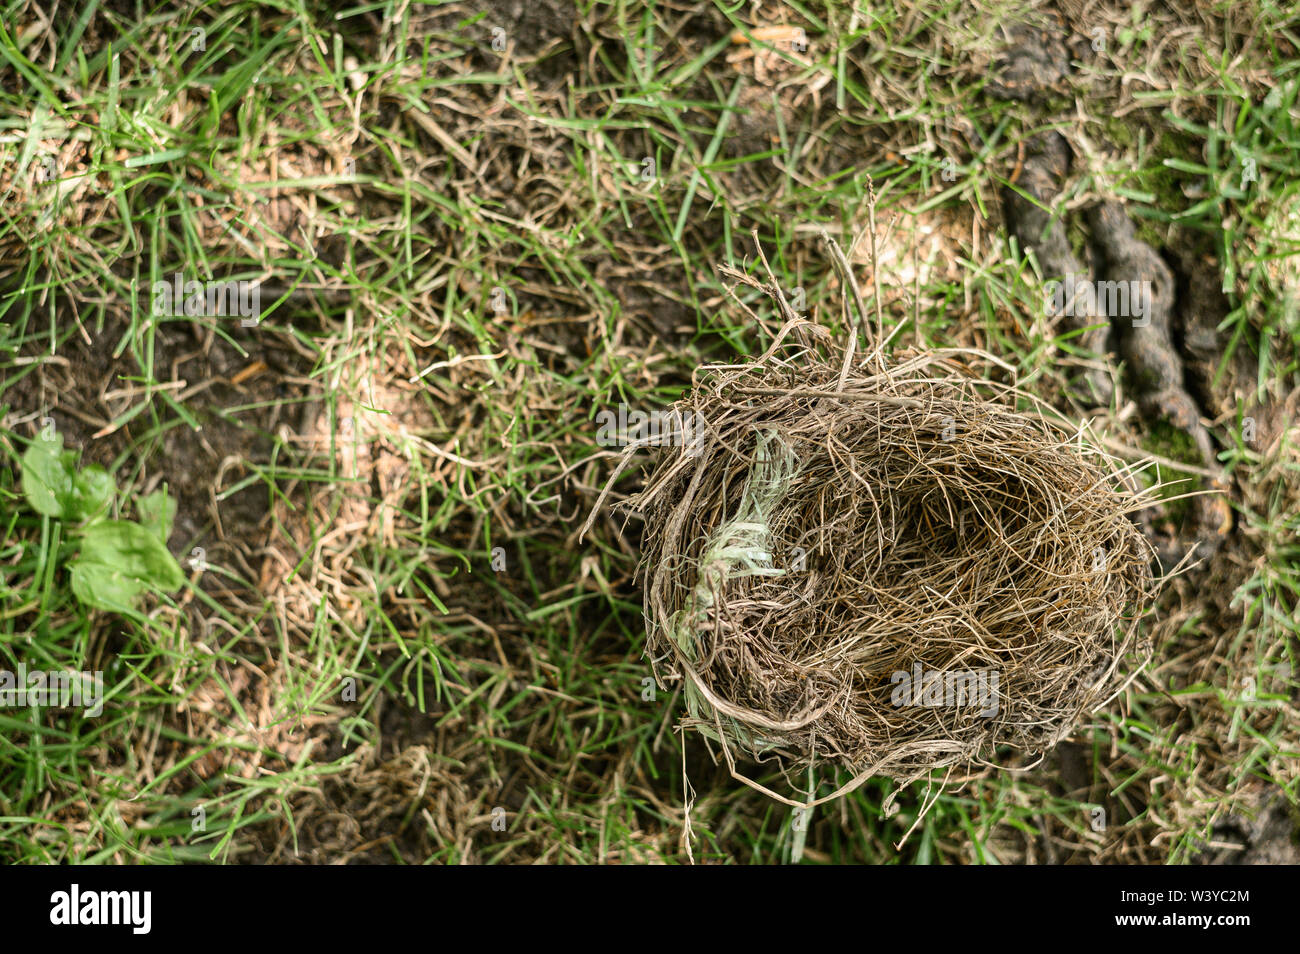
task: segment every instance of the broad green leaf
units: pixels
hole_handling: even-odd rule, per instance
[[[122,613],[133,612],[135,600],[146,588],[143,581],[129,576],[114,568],[102,564],[74,561],[71,565],[71,583],[73,591],[80,602],[87,606]]]
[[[116,492],[115,482],[105,469],[97,465],[91,465],[84,468],[74,476],[69,516],[82,520],[89,520],[106,512],[110,505]]]
[[[69,506],[73,496],[73,484],[75,473],[75,452],[63,451],[63,436],[55,433],[55,440],[49,441],[39,438],[30,444],[22,458],[22,487],[29,505],[40,514],[61,518],[68,515]]]
[[[79,555],[70,563],[72,588],[79,600],[90,606],[120,612],[131,612],[137,598],[152,586],[164,591],[174,591],[183,585],[184,577],[179,565],[153,531],[131,521],[107,520],[90,525],[83,536]]]
[[[140,523],[158,536],[164,544],[171,535],[178,503],[169,496],[165,488],[161,488],[152,493],[140,498],[137,502],[137,509]]]

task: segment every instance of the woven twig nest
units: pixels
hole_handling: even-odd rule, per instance
[[[946,765],[972,770],[1005,761],[1008,749],[1026,756],[1044,752],[1124,685],[1126,656],[1135,648],[1137,620],[1153,595],[1152,548],[1128,516],[1145,502],[1128,490],[1123,468],[1014,388],[977,379],[969,370],[970,352],[863,356],[854,363],[774,347],[762,361],[709,370],[673,412],[682,438],[666,449],[644,490],[627,503],[644,514],[643,565],[647,651],[660,684],[682,687],[690,725],[722,745],[735,772],[734,752],[757,758],[776,754],[791,768],[831,762],[852,770],[855,785],[874,774],[909,780]]]

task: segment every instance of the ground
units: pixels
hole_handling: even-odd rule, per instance
[[[103,670],[110,695],[98,719],[65,709],[0,708],[0,857],[9,862],[446,863],[928,863],[1224,863],[1294,859],[1297,830],[1297,341],[1296,33],[1300,15],[1273,4],[908,3],[471,2],[435,4],[104,3],[64,9],[15,0],[0,19],[0,521],[0,669]],[[655,455],[620,475],[588,534],[580,535],[619,453],[596,439],[601,408],[666,409],[708,364],[763,353],[780,325],[775,312],[718,268],[761,276],[760,247],[781,285],[832,338],[846,335],[842,287],[821,235],[842,245],[901,348],[980,347],[997,354],[1041,400],[1092,424],[1109,448],[1209,494],[1163,504],[1139,517],[1172,568],[1127,689],[1049,753],[1007,753],[1000,769],[902,786],[880,777],[816,813],[798,834],[789,808],[735,782],[698,734],[678,732],[683,700],[648,677],[638,566],[641,525],[610,507],[642,486]],[[144,499],[164,487],[177,508],[167,545],[187,579],[123,612],[85,605],[71,587],[80,526],[33,510],[22,489],[23,454],[44,432],[113,474],[115,516],[145,520]],[[1045,313],[1043,287],[1070,260],[1095,277],[1139,268],[1165,282],[1158,339]],[[180,271],[185,280],[261,282],[260,315],[155,314],[152,287]],[[808,787],[766,763],[745,773],[792,794]],[[829,765],[814,783],[826,794],[848,777]]]

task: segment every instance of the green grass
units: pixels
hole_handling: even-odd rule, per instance
[[[574,535],[612,470],[594,437],[601,407],[663,408],[683,392],[702,363],[762,353],[779,327],[772,310],[747,288],[730,302],[716,265],[758,269],[753,231],[784,289],[803,288],[810,316],[843,337],[839,282],[818,238],[823,228],[847,248],[865,225],[869,175],[879,197],[878,220],[954,222],[943,267],[906,285],[881,274],[887,322],[914,348],[976,340],[1012,363],[1025,386],[1059,398],[1071,343],[1043,325],[1036,280],[1000,231],[999,192],[1034,121],[1026,109],[981,95],[986,60],[1015,4],[798,4],[788,15],[807,29],[809,51],[764,53],[784,92],[729,59],[744,11],[703,3],[689,17],[652,4],[585,1],[580,58],[538,28],[510,31],[511,57],[491,49],[492,16],[419,5],[191,4],[123,10],[94,3],[51,38],[23,2],[5,4],[0,29],[0,412],[0,668],[103,669],[109,702],[98,720],[67,711],[0,710],[0,857],[9,862],[459,861],[680,862],[688,782],[693,859],[768,864],[792,857],[792,813],[716,769],[699,737],[674,732],[682,700],[663,688],[647,700],[635,525],[602,516],[582,542]],[[1061,859],[1179,861],[1254,778],[1295,796],[1295,735],[1275,672],[1296,650],[1295,458],[1224,441],[1224,466],[1249,475],[1237,511],[1253,561],[1232,606],[1152,628],[1157,670],[1072,737],[1085,765],[1083,789],[1064,787],[1056,755],[1027,773],[999,773],[930,798],[942,775],[899,792],[880,779],[813,813],[802,858],[809,862],[999,863]],[[1269,267],[1294,251],[1295,234],[1274,227],[1295,181],[1293,21],[1274,11],[1241,55],[1281,93],[1242,79],[1228,54],[1184,73],[1185,44],[1154,65],[1171,84],[1133,117],[1180,150],[1149,149],[1141,132],[1072,186],[1080,193],[1112,181],[1155,223],[1179,222],[1213,235],[1233,301],[1224,341],[1260,350],[1262,392],[1294,386],[1295,305]],[[184,493],[170,545],[188,579],[128,614],[86,609],[70,590],[71,525],[33,512],[20,493],[17,462],[46,416],[115,477],[125,514],[160,486],[212,485],[212,494]],[[179,270],[196,280],[265,280],[262,322],[151,317],[149,286]],[[1110,116],[1118,65],[1081,75],[1088,132],[1131,128]],[[809,781],[746,765],[762,783],[805,796]],[[1229,735],[1207,782],[1199,752],[1223,728]],[[1118,48],[1126,58],[1152,54],[1138,23]],[[1261,172],[1249,191],[1232,187],[1247,153]],[[826,794],[849,778],[827,765],[814,782]],[[618,480],[614,500],[638,486],[633,470]],[[59,182],[35,181],[48,153]],[[763,111],[774,97],[800,98],[797,107]],[[1105,830],[1091,829],[1092,806],[1107,808]]]

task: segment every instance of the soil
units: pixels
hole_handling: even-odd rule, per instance
[[[1046,277],[1083,276],[1091,273],[1090,263],[1081,262],[1075,255],[1068,238],[1065,221],[1053,208],[1071,164],[1070,146],[1059,133],[1051,132],[1034,137],[1028,142],[1019,176],[1012,174],[1012,186],[1004,190],[1004,207],[1009,229],[1018,239],[1022,247],[1033,251]],[[1103,354],[1109,350],[1109,329],[1094,318],[1083,315],[1069,314],[1061,317],[1069,330],[1080,332],[1076,339],[1079,346],[1094,353]],[[1082,373],[1080,383],[1084,386],[1079,396],[1083,400],[1100,405],[1108,404],[1113,394],[1112,381],[1104,370],[1093,368]]]
[[[1060,38],[1069,32],[1058,22],[1046,28],[1028,24],[1018,24],[1009,29],[1005,49],[996,62],[985,90],[995,97],[1025,102],[1040,101],[1060,90],[1061,82],[1070,72],[1070,55]]]
[[[1193,858],[1193,863],[1223,865],[1300,865],[1300,813],[1279,795],[1266,796],[1261,794],[1257,799],[1257,809],[1250,813],[1235,813],[1215,824],[1209,844]]]

